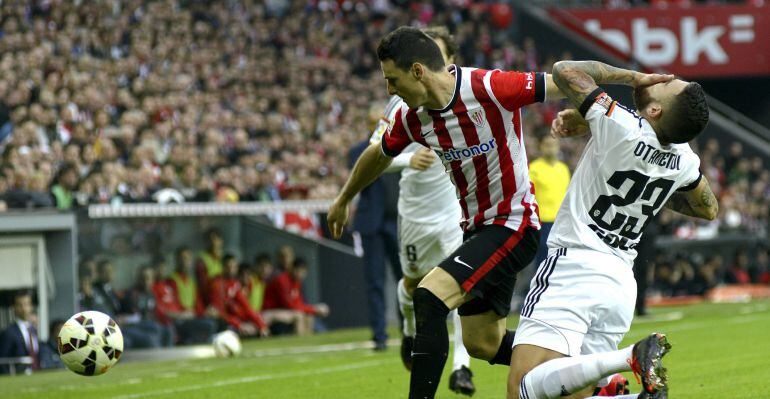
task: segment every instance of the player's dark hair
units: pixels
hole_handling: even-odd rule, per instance
[[[694,138],[704,130],[709,120],[709,110],[704,91],[702,87],[696,82],[690,82],[680,93],[676,95],[672,101],[669,109],[664,112],[661,122],[662,132],[663,139],[671,143],[684,143],[688,142]]]
[[[454,38],[446,27],[442,26],[431,26],[433,27],[424,28],[422,31],[430,37],[435,40],[440,40],[444,43],[446,51],[447,58],[453,58],[457,53],[459,48]]]
[[[398,68],[406,71],[410,70],[414,63],[420,63],[424,65],[429,69],[433,71],[438,71],[444,68],[444,61],[440,49],[434,40],[430,38],[427,34],[416,28],[402,26],[385,36],[380,42],[377,49],[377,54],[380,61],[392,60]]]

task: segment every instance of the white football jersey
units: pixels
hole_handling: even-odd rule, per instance
[[[586,112],[585,118],[588,122],[592,136],[583,152],[553,226],[547,242],[549,248],[583,248],[614,254],[624,260],[631,266],[636,255],[636,248],[645,226],[660,210],[674,191],[694,189],[700,181],[699,159],[687,143],[662,145],[649,123],[632,110],[612,100],[606,93],[601,93]]]
[[[419,223],[435,223],[444,222],[448,217],[455,221],[459,227],[462,216],[456,190],[440,161],[436,159],[427,170],[421,171],[408,167],[409,157],[423,146],[413,142],[397,157],[404,160],[395,159],[394,162],[406,162],[406,167],[401,172],[401,177],[399,182],[400,190],[398,205],[399,216],[409,221]],[[382,137],[397,111],[401,108],[403,101],[400,97],[393,95],[385,109],[385,117],[379,123],[370,140],[372,143],[381,141]]]

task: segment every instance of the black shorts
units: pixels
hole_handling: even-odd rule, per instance
[[[440,263],[439,267],[448,272],[460,285],[463,290],[471,294],[473,298],[459,307],[458,311],[460,315],[466,316],[478,314],[491,310],[503,317],[509,314],[517,273],[526,267],[535,257],[539,242],[539,232],[531,227],[525,227],[523,231],[515,231],[506,227],[497,225],[484,225],[475,230],[465,234],[463,244],[453,252],[450,256]]]

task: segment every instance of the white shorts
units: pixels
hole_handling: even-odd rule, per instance
[[[463,233],[457,221],[453,219],[432,224],[418,223],[412,222],[406,219],[399,218],[398,228],[399,242],[399,255],[403,274],[407,277],[414,279],[420,279],[428,273],[462,244]]]
[[[630,327],[633,318],[636,298],[636,284],[631,265],[614,255],[583,249],[550,249],[548,258],[541,263],[530,285],[530,289],[521,312],[521,318],[516,331],[513,345],[526,344],[538,346],[570,356],[585,354],[614,351]]]

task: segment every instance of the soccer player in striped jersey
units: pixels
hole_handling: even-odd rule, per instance
[[[411,355],[415,334],[415,325],[413,293],[422,278],[435,266],[462,244],[462,231],[459,226],[461,210],[456,197],[455,190],[436,154],[417,143],[411,143],[396,157],[385,172],[401,172],[398,211],[399,256],[404,277],[397,283],[397,294],[400,310],[404,318],[401,356],[406,368],[411,371],[412,363]],[[462,341],[462,332],[459,316],[455,309],[450,314],[454,327],[452,340],[454,344],[452,372],[448,387],[454,392],[471,395],[475,392],[470,365],[470,357]],[[437,42],[446,65],[454,63],[457,45],[446,27],[431,27],[422,30]],[[397,112],[403,105],[403,99],[394,94],[388,103],[384,115],[371,138],[371,143],[379,147],[384,133]]]
[[[706,219],[716,218],[718,204],[706,180],[699,171],[700,161],[687,143],[705,129],[709,116],[704,92],[698,84],[675,79],[670,75],[645,74],[613,67],[594,61],[560,61],[553,66],[553,79],[577,109],[562,111],[552,126],[552,134],[564,137],[592,133],[577,167],[548,239],[549,257],[541,263],[530,287],[516,332],[508,389],[508,399],[587,398],[598,382],[615,373],[631,371],[640,376],[643,392],[639,394],[614,396],[625,399],[667,398],[667,382],[661,357],[671,348],[663,334],[654,333],[634,345],[618,350],[618,345],[629,329],[633,316],[637,291],[632,269],[637,245],[647,223],[665,206],[683,214]],[[624,84],[634,87],[635,111],[613,100],[596,84]]]
[[[353,197],[381,174],[404,149],[414,142],[434,150],[456,189],[462,217],[463,243],[421,280],[413,295],[416,324],[409,398],[434,398],[448,350],[447,314],[457,308],[461,318],[463,340],[470,355],[497,364],[510,364],[513,335],[505,326],[517,272],[531,262],[537,249],[539,222],[533,186],[530,182],[522,133],[520,107],[558,95],[558,89],[545,73],[504,72],[445,65],[438,45],[419,29],[402,27],[383,37],[377,50],[389,94],[401,97],[404,101],[384,135],[380,148],[371,145],[358,160],[347,182],[330,208],[327,219],[333,235],[339,237],[347,221],[349,204]],[[423,203],[424,208],[435,206],[431,201]]]

